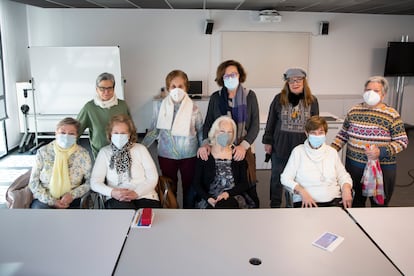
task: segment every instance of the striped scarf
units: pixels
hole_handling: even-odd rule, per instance
[[[232,108],[229,104],[229,101],[227,88],[223,87],[220,93],[221,97],[219,103],[219,108],[222,115],[227,115],[230,113],[232,118],[235,122],[237,126],[236,141],[237,145],[241,143],[247,133],[246,129],[247,113],[247,96],[250,91],[246,89],[239,85],[236,94],[234,98]]]

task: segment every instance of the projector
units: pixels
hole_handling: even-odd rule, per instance
[[[275,10],[271,9],[272,10],[261,10],[259,13],[259,18],[260,22],[281,22],[282,18],[280,14]]]

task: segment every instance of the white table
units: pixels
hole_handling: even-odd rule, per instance
[[[155,216],[151,229],[131,228],[114,275],[260,275],[400,275],[398,271],[376,247],[345,212],[339,208],[314,208],[312,209],[266,209],[244,210],[154,210]],[[313,241],[326,231],[330,231],[346,238],[333,252],[324,251],[312,245]],[[249,263],[250,258],[259,258],[263,264],[255,266]]]
[[[354,208],[348,209],[348,211],[367,233],[392,261],[405,275],[414,275],[414,262],[412,257],[414,250],[414,224],[413,220],[414,214],[414,208],[410,207],[390,207],[386,208]]]
[[[72,210],[0,209],[0,275],[69,275],[73,276],[86,275],[111,275],[113,271],[127,234],[134,214],[134,210]]]

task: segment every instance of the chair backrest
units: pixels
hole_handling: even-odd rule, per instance
[[[170,178],[163,176],[159,176],[159,179],[156,187],[156,191],[158,194],[162,208],[178,208],[178,203],[176,197],[172,191],[171,186],[172,181]]]
[[[7,190],[6,195],[6,199],[9,208],[30,208],[30,205],[33,199],[32,193],[28,186],[30,178],[31,172],[30,168],[27,172],[20,176],[11,184]]]

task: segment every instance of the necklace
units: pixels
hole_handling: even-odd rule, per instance
[[[321,162],[317,162],[313,160],[312,159],[309,155],[305,148],[305,153],[308,158],[312,163],[317,170],[318,171],[319,171],[320,176],[320,180],[321,182],[325,182],[326,180],[326,178],[324,174],[324,159],[321,160]],[[321,170],[319,167],[317,164],[317,163],[321,163]]]

